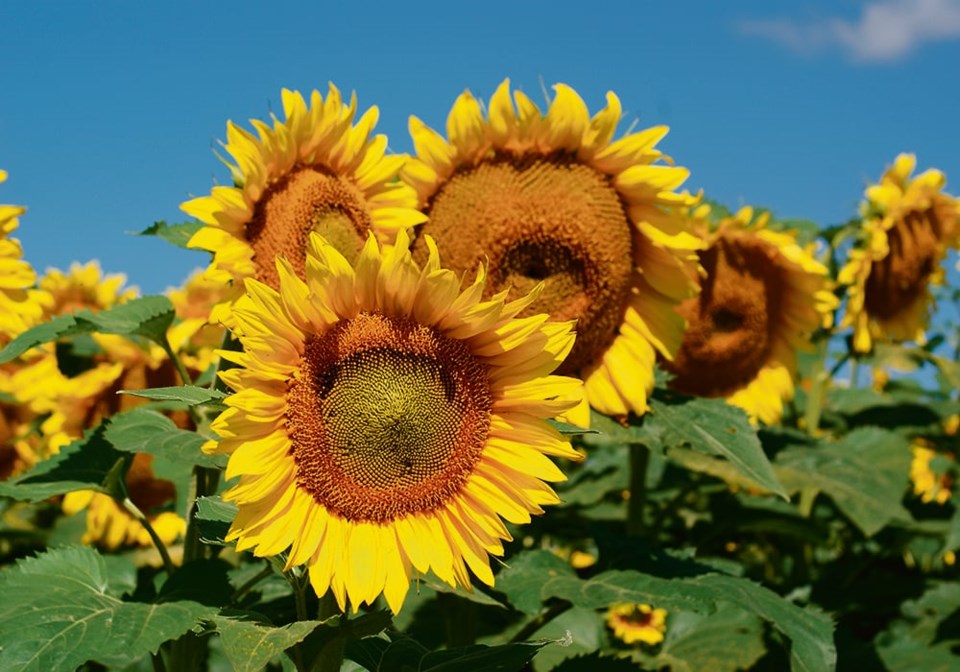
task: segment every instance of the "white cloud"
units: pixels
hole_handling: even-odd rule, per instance
[[[834,46],[844,49],[854,60],[869,62],[894,61],[907,55],[920,45],[927,42],[960,38],[960,0],[876,0],[866,3],[858,20],[852,21],[839,18],[828,18],[807,22],[785,19],[742,21],[738,27],[743,34],[759,36],[774,40],[800,53],[812,54]]]

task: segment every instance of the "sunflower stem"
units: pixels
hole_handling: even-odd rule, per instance
[[[513,643],[525,642],[533,635],[551,621],[568,610],[573,606],[570,602],[563,601],[559,602],[555,602],[515,634],[508,642]]]
[[[646,500],[646,480],[649,461],[649,449],[644,443],[631,443],[629,447],[629,463],[630,467],[629,496],[627,503],[627,534],[631,536],[637,536],[643,533],[645,527],[644,522],[644,512]]]
[[[167,548],[144,513],[136,505],[129,497],[125,497],[122,502],[125,509],[138,520],[147,532],[158,551],[162,559],[164,568],[168,576],[172,576],[176,569],[172,561]]]
[[[182,385],[189,386],[193,384],[193,380],[182,361],[171,345],[168,338],[164,338],[162,345],[163,349],[173,363],[181,380]],[[187,410],[196,428],[198,429],[204,425],[205,419],[197,408],[191,405]]]
[[[234,605],[258,584],[265,579],[273,575],[274,570],[269,564],[234,591],[230,598],[230,604]]]
[[[313,661],[310,670],[314,672],[338,672],[342,665],[344,658],[345,637],[339,633],[325,643]],[[342,613],[331,589],[328,589],[326,593],[320,598],[317,615],[318,620],[326,621]]]
[[[444,622],[446,644],[450,649],[474,644],[476,639],[476,613],[475,604],[454,594],[444,593],[438,593],[437,599]]]
[[[850,389],[855,389],[858,387],[859,371],[859,359],[856,357],[852,357],[850,364],[850,384],[849,382]]]
[[[825,370],[825,361],[829,342],[829,338],[822,338],[819,343],[816,357],[811,374],[811,386],[808,394],[804,417],[805,429],[809,435],[814,436],[818,431],[822,409],[824,386],[830,376]]]

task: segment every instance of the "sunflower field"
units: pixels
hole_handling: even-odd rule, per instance
[[[952,311],[960,305],[952,252],[960,245],[960,202],[947,192],[945,174],[901,153],[865,191],[859,211],[839,227],[788,219],[756,206],[733,209],[684,187],[689,169],[657,149],[667,127],[620,129],[621,103],[614,93],[593,113],[574,89],[559,83],[542,106],[505,81],[486,99],[465,92],[454,101],[443,132],[411,116],[412,156],[391,153],[375,128],[379,113],[340,93],[282,91],[282,112],[244,126],[228,123],[221,153],[234,179],[182,204],[186,222],[156,222],[141,232],[199,258],[204,268],[164,295],[143,296],[93,262],[38,274],[14,236],[26,208],[0,204],[0,670],[512,671],[960,670],[960,497],[957,487],[960,416],[960,341]]]

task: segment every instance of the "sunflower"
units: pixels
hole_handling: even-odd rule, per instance
[[[922,503],[931,503],[944,504],[949,501],[952,495],[952,488],[955,478],[955,470],[951,468],[947,470],[938,472],[933,469],[931,464],[938,454],[929,442],[920,438],[916,438],[911,445],[912,459],[910,469],[910,479],[913,485],[913,494],[921,498]],[[947,453],[943,456],[948,459],[953,457],[952,453]]]
[[[86,309],[95,312],[106,309],[134,298],[139,294],[135,287],[124,287],[127,278],[122,274],[112,274],[104,275],[98,262],[94,260],[84,264],[74,262],[67,273],[52,267],[39,279],[39,287],[51,297],[51,301],[45,306],[44,319],[75,312]]]
[[[448,140],[413,116],[409,124],[417,155],[401,171],[402,178],[416,189],[422,210],[430,219],[418,232],[434,237],[451,269],[467,273],[486,257],[490,276],[486,296],[511,288],[524,293],[543,281],[545,288],[538,303],[526,312],[547,312],[556,321],[577,320],[577,341],[561,372],[582,376],[589,405],[606,414],[644,413],[654,380],[653,368],[657,353],[671,359],[682,340],[683,321],[672,308],[692,293],[688,267],[694,265],[699,241],[687,231],[677,209],[696,200],[673,191],[687,179],[688,170],[672,165],[655,146],[669,129],[660,125],[613,140],[622,109],[614,93],[607,93],[607,105],[591,118],[583,100],[568,85],[556,84],[554,100],[545,114],[521,91],[512,92],[506,79],[491,97],[485,116],[478,101],[467,91],[456,100],[447,121]],[[418,260],[428,253],[423,236],[414,243]],[[586,425],[585,404],[571,419]]]
[[[167,290],[167,295],[173,305],[178,321],[168,332],[168,339],[173,350],[177,352],[187,369],[198,374],[207,370],[217,359],[215,351],[223,342],[224,328],[210,322],[210,316],[215,306],[222,301],[229,291],[228,286],[213,280],[206,274],[199,271],[192,274],[181,288]]]
[[[240,507],[227,539],[261,557],[288,551],[287,568],[305,563],[317,595],[331,591],[341,608],[373,602],[382,591],[391,610],[400,611],[413,574],[431,571],[445,583],[470,587],[469,570],[486,585],[494,584],[488,554],[503,554],[502,540],[511,538],[501,519],[522,524],[559,499],[543,481],[563,481],[564,475],[545,455],[579,459],[579,455],[545,420],[577,404],[581,382],[551,374],[574,344],[571,323],[549,323],[544,315],[515,319],[538,295],[538,291],[508,303],[504,292],[484,301],[485,271],[463,291],[457,274],[441,268],[434,243],[422,268],[411,259],[406,232],[400,231],[396,246],[380,246],[371,235],[354,265],[319,234],[309,237],[304,283],[289,260],[277,259],[280,292],[255,279],[246,281],[247,294],[234,307],[244,352],[220,353],[240,366],[219,374],[236,393],[224,400],[228,407],[211,426],[222,439],[213,450],[230,455],[225,476],[240,479],[223,497]]]
[[[654,608],[647,604],[622,603],[611,606],[607,614],[607,624],[613,631],[615,636],[627,644],[642,643],[655,646],[663,641],[666,628],[666,619],[667,613],[664,609]]]
[[[769,212],[755,217],[752,208],[744,208],[731,217],[721,218],[714,228],[708,224],[709,206],[703,205],[691,213],[691,220],[705,241],[706,249],[699,253],[704,272],[699,296],[685,300],[678,311],[689,323],[679,352],[673,361],[664,361],[664,367],[675,376],[669,385],[682,393],[710,397],[723,397],[769,425],[778,422],[782,415],[783,403],[793,397],[798,350],[808,346],[811,333],[831,321],[837,301],[830,288],[827,269],[798,245],[794,234],[767,229]]]
[[[56,453],[62,446],[81,436],[84,430],[93,426],[103,418],[142,402],[139,398],[116,394],[119,389],[135,389],[176,384],[173,379],[163,375],[161,367],[167,357],[156,344],[137,343],[121,336],[94,334],[88,339],[79,338],[74,344],[83,343],[80,354],[65,354],[51,344],[39,349],[31,361],[12,374],[11,386],[17,401],[28,406],[38,416],[46,416],[39,428],[45,441],[41,451],[44,456]],[[124,287],[124,275],[104,275],[96,261],[84,265],[73,264],[67,273],[51,268],[37,283],[47,298],[43,306],[44,319],[84,310],[99,312],[137,296],[137,289]]]
[[[19,216],[27,210],[23,206],[6,205],[0,204],[0,346],[4,345],[12,338],[40,321],[45,300],[42,292],[32,289],[36,282],[36,273],[30,264],[22,259],[22,249],[18,240],[8,237],[19,225]],[[0,170],[0,184],[6,181],[8,175],[6,171]]]
[[[314,90],[309,107],[299,92],[282,90],[284,121],[274,118],[272,126],[253,119],[259,138],[228,121],[226,150],[237,164],[229,164],[236,187],[214,186],[210,195],[184,202],[182,209],[206,225],[191,238],[189,246],[213,251],[215,257],[207,273],[214,282],[233,283],[233,292],[213,313],[213,321],[229,320],[229,305],[242,294],[245,279],[254,278],[278,290],[279,280],[273,259],[284,255],[303,278],[306,244],[310,231],[321,233],[351,259],[359,252],[369,231],[385,242],[392,242],[397,233],[422,221],[413,192],[395,179],[405,157],[385,154],[388,142],[383,134],[370,137],[379,113],[374,106],[353,125],[357,109],[355,95],[347,105],[331,83],[326,101]]]
[[[139,521],[110,496],[92,490],[69,492],[63,499],[63,512],[70,516],[86,509],[86,530],[82,539],[83,543],[101,546],[109,550],[114,550],[122,546],[150,547],[153,543],[147,531]],[[163,543],[168,546],[185,534],[186,522],[175,513],[163,510],[172,504],[176,495],[174,485],[168,481],[156,478],[152,469],[153,456],[145,453],[138,453],[134,457],[125,480],[130,499],[147,518]]]
[[[931,284],[943,284],[945,275],[942,265],[948,247],[956,247],[960,238],[960,201],[943,192],[947,179],[940,170],[930,169],[911,179],[917,161],[913,154],[900,154],[878,183],[867,188],[861,210],[864,244],[850,252],[849,259],[839,274],[839,283],[849,287],[847,305],[841,327],[853,327],[853,347],[858,352],[870,352],[875,339],[923,341],[925,326],[934,300],[929,289]]]

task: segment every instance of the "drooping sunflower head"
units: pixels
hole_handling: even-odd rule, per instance
[[[861,208],[863,241],[861,246],[851,251],[849,258],[839,275],[839,283],[849,286],[847,306],[841,327],[853,327],[853,344],[858,353],[872,350],[874,338],[894,341],[923,340],[925,327],[933,301],[930,284],[942,284],[944,277],[942,262],[949,247],[956,247],[960,238],[960,201],[944,192],[946,177],[940,170],[931,169],[912,177],[917,162],[913,154],[900,154],[878,183],[868,187]]]
[[[640,643],[655,645],[663,642],[666,629],[666,610],[659,608],[654,608],[648,604],[622,603],[610,607],[607,614],[607,624],[613,631],[615,636],[628,645]]]
[[[0,286],[0,346],[40,321],[43,316],[43,307],[48,301],[43,292],[32,289],[36,282],[36,273],[30,264],[23,259],[22,248],[19,241],[9,236],[19,227],[19,216],[25,212],[26,207],[0,204]],[[0,184],[6,181],[8,175],[6,171],[0,170]]]
[[[699,253],[703,271],[699,296],[686,299],[678,311],[689,323],[676,358],[663,364],[675,376],[670,385],[679,391],[697,396],[724,397],[768,424],[780,421],[783,401],[792,398],[797,351],[809,345],[809,336],[822,324],[830,320],[837,302],[831,291],[826,269],[798,244],[794,234],[769,230],[769,212],[754,216],[753,208],[744,208],[731,217],[722,218],[712,227],[708,221],[709,206],[702,206],[690,214],[707,247]]]
[[[303,278],[307,242],[310,232],[320,233],[350,259],[355,258],[371,231],[383,242],[392,242],[397,233],[424,220],[415,208],[416,198],[410,188],[394,179],[406,157],[386,154],[387,140],[383,135],[370,136],[378,118],[378,108],[372,107],[354,124],[357,108],[355,95],[347,104],[331,83],[326,100],[315,90],[308,105],[301,93],[284,89],[281,96],[285,120],[274,118],[272,125],[252,119],[257,136],[228,121],[225,149],[236,163],[229,165],[236,186],[214,186],[210,195],[185,202],[181,208],[207,225],[193,236],[189,244],[215,253],[208,273],[212,279],[235,286],[226,306],[241,295],[246,278],[254,278],[276,289],[280,286],[274,260],[278,256],[286,257],[299,276]],[[227,309],[217,309],[214,321],[229,318]]]
[[[116,501],[108,495],[88,490],[68,493],[63,500],[63,511],[70,516],[86,509],[86,529],[81,542],[114,550],[123,546],[150,547],[153,542],[142,524]],[[163,543],[168,546],[186,533],[186,522],[174,512],[167,510],[174,501],[176,493],[173,483],[156,477],[152,468],[153,456],[139,452],[134,458],[125,479],[126,488],[132,502],[147,518]]]
[[[220,353],[240,366],[219,374],[236,392],[224,402],[230,407],[211,425],[222,439],[214,450],[230,455],[226,476],[240,481],[223,496],[240,507],[228,538],[264,557],[289,550],[288,565],[306,564],[318,596],[331,589],[340,605],[370,603],[382,592],[394,613],[401,608],[413,574],[431,571],[448,584],[470,586],[469,570],[487,585],[493,583],[488,554],[503,554],[502,540],[511,538],[500,518],[520,524],[558,498],[543,481],[563,480],[563,475],[546,456],[580,457],[546,421],[578,403],[579,380],[550,375],[573,345],[572,324],[548,322],[545,315],[516,318],[535,299],[536,293],[507,303],[504,293],[483,299],[486,277],[482,268],[473,284],[463,290],[458,275],[442,268],[433,242],[423,267],[413,262],[402,231],[395,246],[380,247],[371,235],[354,265],[318,234],[310,237],[304,282],[286,259],[277,260],[280,292],[255,279],[247,281],[247,293],[234,307],[243,353]]]
[[[668,130],[661,125],[613,140],[622,110],[617,96],[608,92],[606,107],[591,117],[582,99],[568,85],[555,85],[556,96],[545,114],[521,91],[512,92],[506,79],[490,99],[485,116],[478,101],[467,91],[457,99],[448,118],[446,139],[413,116],[409,123],[417,155],[400,171],[404,180],[415,188],[429,221],[418,231],[433,236],[450,267],[459,272],[471,272],[481,260],[488,260],[487,296],[509,289],[526,292],[543,282],[543,294],[529,312],[547,312],[556,321],[577,320],[577,342],[562,371],[582,375],[591,406],[611,414],[643,413],[653,381],[652,369],[657,350],[669,358],[679,345],[683,324],[671,308],[692,291],[684,266],[694,260],[699,241],[688,233],[675,211],[695,200],[672,191],[685,181],[689,171],[672,165],[655,146]],[[417,239],[414,254],[420,260],[427,254],[426,240]]]

